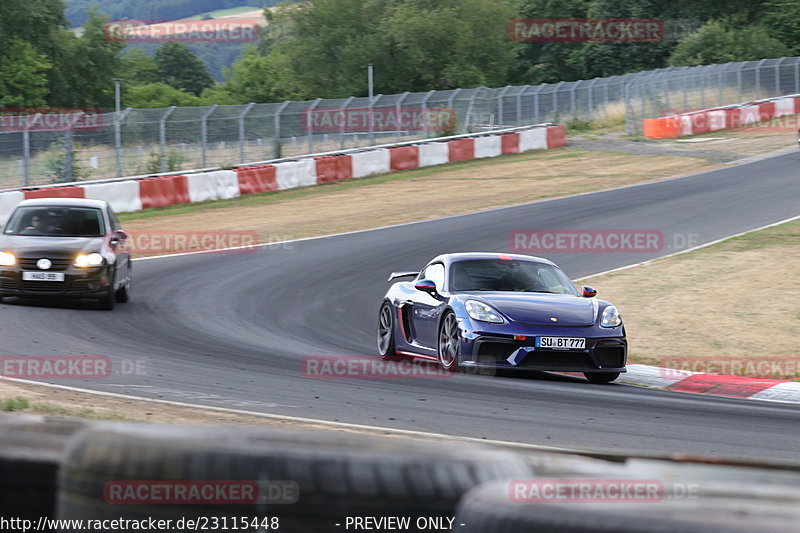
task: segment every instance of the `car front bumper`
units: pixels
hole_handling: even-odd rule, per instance
[[[108,294],[111,289],[111,279],[108,266],[84,268],[70,267],[65,270],[59,270],[65,274],[65,281],[23,281],[22,276],[23,269],[18,266],[12,267],[0,267],[0,296],[7,297],[36,298],[67,298],[71,299],[90,298],[97,298]]]

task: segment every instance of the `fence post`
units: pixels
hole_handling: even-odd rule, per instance
[[[410,93],[407,91],[402,94],[402,95],[396,104],[396,108],[397,136],[397,142],[400,142],[401,138],[401,125],[400,120],[402,107],[402,103],[407,97]]]
[[[795,61],[795,89],[794,93],[796,94],[800,93],[800,58],[796,58]]]
[[[455,114],[454,105],[454,101],[456,97],[462,90],[461,88],[457,88],[459,89],[455,89],[453,93],[449,99],[447,104],[448,108],[453,109],[454,114]],[[453,131],[456,131],[457,127],[457,119],[453,125]],[[465,123],[467,118],[468,117],[465,117]]]
[[[355,97],[350,95],[344,103],[340,106],[339,111],[342,115],[342,119],[340,127],[340,131],[339,135],[340,139],[340,149],[345,149],[345,135],[347,120],[347,115],[345,110],[347,109],[349,105]]]
[[[470,133],[470,128],[469,126],[472,118],[472,114],[475,100],[478,94],[484,88],[480,86],[472,95],[469,101],[462,130],[462,133]]]
[[[538,90],[534,94],[534,117],[533,124],[537,124],[540,123],[539,102],[539,94],[548,83],[538,85]]]
[[[780,76],[780,66],[783,61],[788,58],[784,57],[778,60],[775,66],[775,92],[776,90],[775,96],[779,96],[782,95],[781,89]]]
[[[559,118],[555,121],[560,121],[560,113],[558,93],[559,93],[561,86],[566,83],[563,81],[556,84],[553,93],[553,108],[556,114],[555,116]]]
[[[767,60],[762,58],[756,65],[756,99],[761,99],[761,65]]]
[[[594,121],[594,100],[593,95],[594,87],[600,78],[595,78],[589,82],[587,91],[588,93],[587,103],[588,117],[589,121]]]
[[[114,133],[115,157],[116,177],[122,177],[123,172],[121,158],[121,122],[120,111],[115,110],[114,115]]]
[[[423,116],[423,126],[424,138],[428,138],[429,135],[428,124],[427,101],[434,95],[436,91],[432,90],[427,93],[427,95],[422,99],[421,105]]]
[[[246,105],[245,108],[239,116],[239,142],[240,146],[239,163],[242,164],[244,163],[246,158],[245,143],[246,143],[245,118],[246,116],[255,104],[256,103],[251,102]]]
[[[27,187],[30,185],[30,133],[29,126],[26,126],[23,132],[23,175],[24,181],[23,185]]]
[[[522,94],[527,91],[530,86],[525,84],[516,96],[516,126],[522,125]]]
[[[219,105],[214,104],[201,118],[201,166],[206,169],[207,165],[207,151],[208,139],[207,122],[208,118],[212,115],[218,106]]]
[[[740,62],[737,69],[737,89],[738,93],[737,98],[738,102],[742,102],[743,100],[742,74],[742,68],[743,68]]]
[[[173,113],[177,106],[170,106],[159,120],[159,143],[160,165],[160,173],[166,172],[165,156],[166,142],[166,119]]]
[[[274,128],[275,132],[274,151],[274,157],[279,159],[282,155],[282,147],[280,131],[281,129],[281,115],[283,111],[290,103],[290,101],[285,101],[277,108],[274,118]]]
[[[504,117],[504,110],[503,99],[505,95],[512,87],[511,85],[508,85],[501,89],[497,95],[497,117],[498,115],[497,124],[500,128],[505,124]]]
[[[73,125],[71,122],[67,128],[65,133],[64,152],[64,173],[63,178],[58,181],[69,182],[73,181]]]
[[[321,98],[317,98],[306,111],[307,144],[308,148],[308,153],[310,154],[314,153],[314,142],[313,137],[314,133],[312,116],[314,110],[319,104],[321,102]]]

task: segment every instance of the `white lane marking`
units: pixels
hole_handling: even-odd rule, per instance
[[[113,398],[139,401],[232,414],[245,415],[268,419],[308,424],[322,425],[345,429],[387,433],[410,436],[495,445],[531,450],[592,455],[604,454],[606,452],[530,444],[507,441],[461,436],[455,436],[437,433],[419,431],[349,423],[282,415],[203,405],[168,400],[148,398],[131,395],[100,391],[15,378],[0,377],[0,381],[8,381],[82,393]]]
[[[678,180],[698,177],[732,168],[735,164],[698,173],[671,177],[649,182],[626,185],[598,191],[592,191],[565,196],[506,206],[502,206],[488,209],[434,218],[372,228],[337,233],[326,235],[293,239],[259,244],[248,246],[231,247],[212,250],[205,250],[136,258],[132,260],[140,261],[200,254],[205,254],[273,246],[313,240],[330,238],[408,226],[413,225],[440,221],[482,213],[486,213],[550,202],[555,202],[578,197],[600,194],[631,188],[647,186]],[[764,157],[780,157],[787,154]]]
[[[628,265],[592,274],[573,280],[574,281],[581,281],[611,273],[625,270],[647,265],[675,256],[692,252],[704,248],[751,233],[764,230],[773,227],[798,220],[800,220],[800,215],[752,229],[733,235],[725,237],[703,244],[666,255],[657,257],[646,261]]]
[[[274,408],[282,407],[289,408],[299,408],[295,405],[267,402],[239,400],[234,398],[202,392],[158,387],[150,385],[105,384],[107,386],[132,389],[143,389],[150,393],[169,396],[191,400],[204,401],[202,400],[212,401],[237,407],[251,407]]]

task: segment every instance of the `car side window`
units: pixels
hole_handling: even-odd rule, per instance
[[[121,226],[117,217],[110,205],[107,209],[109,219],[111,226],[112,231],[116,231],[121,229]]]
[[[420,279],[428,279],[434,282],[438,290],[443,290],[444,282],[444,266],[440,263],[434,263],[425,268],[425,269],[420,276]]]

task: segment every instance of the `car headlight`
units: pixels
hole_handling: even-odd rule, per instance
[[[98,253],[92,253],[88,254],[82,254],[77,256],[75,260],[74,265],[78,267],[89,267],[98,266],[102,265],[104,259],[102,255]]]
[[[601,327],[611,328],[619,326],[622,322],[621,316],[618,310],[615,306],[611,305],[605,308],[602,314],[601,323]]]
[[[12,253],[4,252],[0,252],[0,266],[6,266],[8,267],[16,265],[16,257]]]
[[[490,306],[481,302],[473,300],[469,300],[465,302],[465,308],[469,316],[475,320],[493,323],[503,323],[504,319]]]

